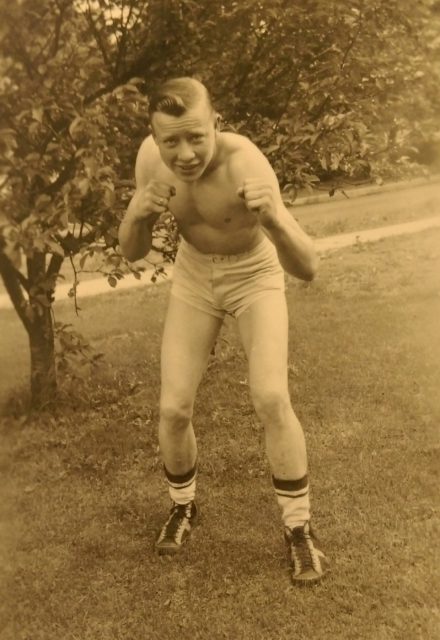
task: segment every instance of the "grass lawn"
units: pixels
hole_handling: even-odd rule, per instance
[[[168,285],[122,292],[82,302],[83,312],[76,324],[107,357],[101,371],[77,386],[55,412],[36,417],[4,416],[2,433],[3,515],[0,533],[2,542],[3,590],[0,607],[3,620],[2,640],[271,640],[371,640],[434,639],[440,632],[438,425],[440,421],[439,371],[440,353],[440,230],[353,247],[330,255],[323,259],[319,278],[310,285],[289,279],[290,337],[290,380],[293,403],[306,431],[311,471],[315,526],[333,562],[332,574],[318,587],[303,590],[290,586],[279,516],[264,455],[262,429],[253,412],[246,385],[246,364],[233,324],[228,324],[199,392],[195,419],[200,451],[199,499],[202,521],[184,552],[172,561],[154,556],[151,545],[168,507],[156,440],[160,337]],[[4,312],[3,336],[9,345],[24,343],[11,316]],[[27,369],[17,346],[15,368],[24,375]],[[58,306],[57,316],[71,321],[70,306]]]
[[[329,197],[320,204],[297,206],[292,207],[292,212],[305,230],[313,237],[322,237],[364,229],[381,227],[389,225],[409,222],[438,215],[440,210],[440,182],[435,179],[430,183],[416,187],[412,186],[401,190],[380,192],[357,198],[352,194],[350,198],[335,200]]]

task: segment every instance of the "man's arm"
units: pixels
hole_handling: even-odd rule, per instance
[[[151,137],[142,142],[137,158],[135,171],[136,183],[136,190],[130,202],[125,215],[120,225],[118,234],[120,247],[123,254],[129,261],[133,262],[142,258],[150,251],[152,243],[152,233],[155,222],[162,213],[168,210],[168,204],[170,197],[175,194],[174,187],[153,179],[155,172],[154,167],[159,162],[157,149]]]
[[[264,231],[275,245],[280,262],[285,271],[301,279],[311,281],[314,277],[318,267],[319,260],[310,237],[305,233],[284,205],[275,173],[266,158],[253,144],[249,143],[243,150],[238,151],[232,161],[231,168],[233,179],[239,185],[237,193],[244,201],[250,213],[256,216]]]
[[[313,241],[301,228],[295,219],[282,203],[278,208],[276,222],[272,225],[267,225],[263,228],[276,247],[279,259],[282,266],[286,272],[303,280],[310,281],[315,277],[319,264],[319,258],[314,247]]]

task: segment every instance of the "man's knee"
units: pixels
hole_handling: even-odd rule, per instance
[[[170,399],[166,400],[162,400],[160,406],[160,420],[162,425],[170,429],[178,431],[186,429],[190,424],[192,417],[192,403],[188,401],[183,401],[176,399]]]
[[[252,398],[256,412],[262,421],[267,422],[282,422],[286,413],[291,407],[289,395],[287,390],[280,389],[275,386],[265,386],[263,387],[251,389]]]

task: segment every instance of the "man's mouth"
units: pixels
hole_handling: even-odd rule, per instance
[[[183,165],[178,165],[179,170],[185,173],[190,173],[197,169],[200,165],[200,163],[193,163],[195,164]]]

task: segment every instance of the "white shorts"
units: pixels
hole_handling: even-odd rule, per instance
[[[228,314],[237,317],[256,300],[276,292],[284,293],[285,287],[284,272],[280,264],[276,250],[271,241],[265,236],[259,244],[251,250],[243,253],[230,255],[214,254],[204,254],[182,239],[178,250],[174,267],[171,294],[200,310],[220,318]]]

